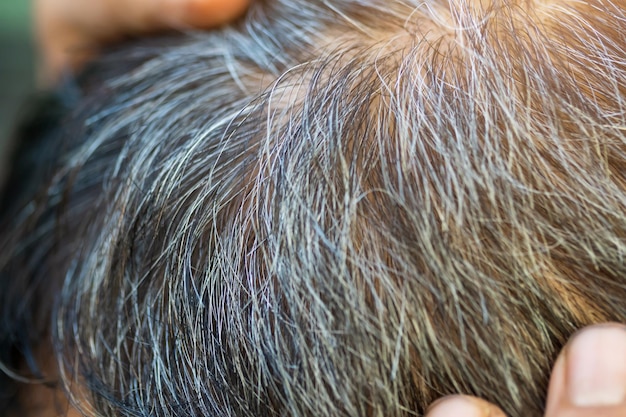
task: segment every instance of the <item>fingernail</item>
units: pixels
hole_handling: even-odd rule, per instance
[[[439,400],[432,404],[427,414],[427,417],[489,417],[489,410],[482,407],[474,401],[463,396],[451,396]]]
[[[570,402],[575,406],[582,407],[598,407],[619,405],[625,400],[626,394],[626,328],[614,326],[605,326],[588,329],[575,336],[567,350],[567,363],[568,377],[567,390]]]

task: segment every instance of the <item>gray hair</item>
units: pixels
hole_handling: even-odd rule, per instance
[[[568,337],[578,328],[598,321],[626,321],[626,1],[602,0],[575,2],[359,0],[275,0],[255,3],[244,20],[231,28],[127,45],[107,55],[80,80],[72,114],[58,125],[53,167],[37,197],[28,200],[5,223],[0,241],[1,299],[5,309],[2,341],[27,353],[52,343],[60,372],[60,380],[77,408],[101,416],[419,416],[431,401],[449,393],[474,394],[495,402],[512,416],[541,416],[551,362]],[[17,366],[5,358],[2,367],[12,374]]]

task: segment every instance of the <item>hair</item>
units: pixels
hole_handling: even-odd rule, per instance
[[[1,368],[13,378],[46,380],[39,355],[48,348],[54,352],[54,374],[76,408],[87,414],[113,416],[419,416],[433,399],[452,393],[476,394],[501,406],[511,416],[542,416],[551,363],[570,335],[583,326],[605,320],[626,321],[626,6],[625,0],[554,1],[271,0],[255,2],[243,21],[220,30],[130,43],[108,53],[43,107],[49,117],[45,123],[29,121],[20,140],[37,151],[21,154],[5,192],[0,242]],[[17,385],[5,381],[5,393],[14,394]]]

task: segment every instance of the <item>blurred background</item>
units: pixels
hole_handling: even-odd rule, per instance
[[[27,96],[33,91],[35,75],[34,68],[34,50],[31,32],[30,15],[31,0],[0,0],[0,182],[2,181],[3,173],[6,167],[6,153],[9,133],[17,118]]]

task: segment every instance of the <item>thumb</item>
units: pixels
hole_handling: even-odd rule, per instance
[[[626,417],[626,327],[618,324],[605,324],[588,327],[575,335],[561,353],[554,367],[551,378],[546,411],[546,417],[589,417],[593,416],[612,417]]]

